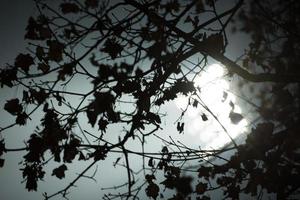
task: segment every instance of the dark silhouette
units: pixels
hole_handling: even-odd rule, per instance
[[[295,0],[263,0],[237,1],[227,10],[218,11],[217,6],[222,6],[227,1],[203,0],[168,0],[164,1],[154,0],[149,1],[137,0],[102,1],[98,0],[72,1],[63,1],[58,5],[41,0],[35,0],[40,15],[32,17],[28,20],[25,37],[28,42],[29,52],[17,55],[15,63],[0,70],[0,79],[1,87],[13,88],[17,86],[23,88],[23,98],[8,99],[3,109],[15,117],[15,123],[0,129],[0,133],[4,139],[0,140],[0,168],[5,164],[4,160],[7,151],[24,151],[23,176],[28,191],[37,190],[39,181],[44,177],[49,158],[60,164],[53,171],[52,175],[62,180],[68,168],[65,164],[70,163],[75,159],[84,162],[92,160],[91,164],[66,187],[54,194],[43,194],[46,200],[58,195],[67,196],[70,188],[92,167],[116,152],[123,155],[111,165],[116,165],[124,161],[128,177],[127,182],[118,187],[127,187],[126,192],[106,195],[105,199],[125,198],[130,199],[138,198],[139,194],[143,192],[153,199],[210,199],[209,194],[216,190],[223,190],[223,198],[238,199],[242,193],[251,195],[260,200],[267,193],[273,193],[277,199],[294,199],[299,195],[300,179],[300,121],[299,117],[300,47],[300,2]],[[174,141],[164,141],[166,145],[160,152],[138,152],[130,150],[126,145],[130,140],[141,140],[141,145],[160,128],[162,116],[158,108],[175,99],[179,94],[187,96],[192,107],[204,106],[197,95],[200,89],[194,87],[193,79],[194,75],[200,74],[210,58],[224,65],[228,69],[229,77],[239,77],[241,87],[253,88],[252,99],[260,116],[242,145],[233,140],[228,146],[218,150],[205,150],[193,149]],[[30,137],[25,147],[9,148],[5,146],[5,131],[14,126],[24,126],[30,122],[32,113],[40,109],[43,113],[39,127]],[[231,37],[243,33],[249,36],[249,45],[236,62],[226,55],[226,47],[231,44],[228,38],[228,28],[232,30]],[[130,166],[129,154],[135,154],[144,157],[148,163],[141,166],[145,173],[144,182],[136,182],[134,174]],[[181,162],[204,160],[209,160],[198,164],[198,178],[183,174],[186,166]],[[126,129],[119,133],[119,140],[112,142],[105,137],[108,127],[121,124]],[[88,123],[99,133],[95,135],[80,128],[79,116],[87,117]],[[182,63],[192,56],[198,56],[198,63],[194,63],[192,68],[186,69]],[[232,111],[229,116],[233,124],[238,124],[244,117],[240,114]],[[81,87],[84,80],[90,87],[79,92],[72,92],[68,87]],[[180,119],[175,125],[180,135],[184,132],[184,121]],[[175,196],[166,196],[164,188],[175,191]],[[213,117],[203,113],[201,117],[204,122]],[[69,99],[73,97],[80,97],[80,103]],[[163,172],[162,182],[158,181],[159,172]],[[88,141],[87,136],[96,138],[96,142]],[[222,160],[218,165],[209,159]],[[125,110],[126,104],[132,107],[131,111]],[[240,41],[236,40],[234,45],[239,45]],[[230,157],[225,157],[225,152],[229,153]],[[227,92],[222,98],[227,99]],[[74,132],[76,127],[80,133]]]

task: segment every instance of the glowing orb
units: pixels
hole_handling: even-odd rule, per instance
[[[213,64],[208,66],[206,70],[201,72],[201,75],[197,76],[194,81],[195,88],[199,88],[198,97],[199,103],[197,107],[189,106],[185,116],[185,133],[189,134],[190,136],[198,138],[197,142],[198,142],[202,149],[214,149],[222,147],[226,144],[230,143],[231,141],[230,137],[225,132],[224,128],[226,129],[228,134],[234,139],[240,134],[244,133],[247,129],[248,121],[244,118],[238,121],[238,123],[233,124],[233,119],[229,117],[231,113],[236,113],[237,116],[243,116],[242,110],[243,109],[236,104],[236,98],[230,91],[230,83],[224,78],[225,72],[222,66],[218,64]],[[185,109],[188,103],[188,97],[184,96],[179,96],[175,101],[176,106],[180,109]],[[204,107],[206,106],[214,115],[214,116]],[[207,121],[204,117],[207,116]],[[223,124],[223,127],[219,124]]]

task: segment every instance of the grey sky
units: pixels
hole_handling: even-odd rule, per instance
[[[68,183],[68,181],[75,177],[88,163],[84,164],[77,164],[69,165],[71,170],[67,172],[68,179],[60,181],[51,176],[51,170],[60,164],[54,163],[47,167],[47,174],[45,178],[45,182],[39,182],[38,192],[27,192],[25,188],[25,184],[20,184],[22,180],[22,175],[17,163],[21,161],[23,153],[12,153],[5,154],[5,164],[4,168],[0,169],[0,190],[1,198],[5,200],[16,199],[30,200],[42,198],[41,193],[47,191],[49,194],[65,187]],[[27,22],[28,16],[38,14],[31,0],[0,0],[1,10],[0,15],[0,42],[1,46],[0,51],[0,67],[8,63],[13,63],[14,59],[18,52],[25,52],[24,32]],[[78,187],[71,190],[71,196],[73,200],[86,199],[98,199],[104,193],[99,188],[111,186],[121,180],[125,180],[126,176],[123,169],[118,170],[112,169],[111,163],[119,156],[115,154],[111,159],[107,159],[104,163],[99,164],[98,168],[97,183],[95,183],[91,180],[82,179],[77,185]],[[16,144],[22,146],[24,140],[33,132],[31,132],[38,123],[38,120],[35,125],[27,126],[23,128],[17,127],[5,132],[6,143],[12,147]],[[21,92],[16,89],[11,90],[5,89],[0,89],[0,105],[3,106],[6,100],[12,97],[18,96]],[[0,113],[1,121],[0,126],[9,124],[14,118],[3,118],[9,115],[0,108]],[[228,48],[229,55],[234,55],[241,52],[238,44],[232,46]],[[190,144],[194,142],[192,137],[187,136],[182,141]],[[166,112],[176,112],[173,104],[166,108]],[[165,125],[164,131],[172,133],[175,129]],[[176,115],[172,115],[166,123],[175,121]],[[146,147],[150,150],[152,145]],[[154,146],[158,149],[161,145]],[[56,199],[62,199],[59,195]],[[89,173],[92,174],[95,168]],[[191,144],[197,146],[197,143]],[[182,137],[177,135],[176,138]],[[133,157],[132,160],[137,159]]]

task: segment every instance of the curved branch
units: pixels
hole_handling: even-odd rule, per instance
[[[160,23],[165,24],[167,27],[178,35],[178,37],[182,37],[185,40],[194,45],[194,47],[189,51],[189,55],[191,56],[197,53],[200,53],[209,56],[223,64],[230,72],[236,74],[245,79],[252,82],[283,82],[287,83],[300,82],[300,75],[284,74],[265,73],[255,74],[251,73],[243,68],[239,65],[224,55],[220,53],[210,50],[211,46],[206,40],[200,41],[192,36],[193,35],[182,30],[173,24],[172,23],[168,23],[165,19],[137,2],[133,0],[126,0],[129,4],[139,9],[149,16],[155,16],[155,19],[160,21]],[[236,13],[236,10],[243,4],[237,4],[240,5],[231,11]],[[186,58],[185,56],[182,58]],[[214,19],[217,20],[218,18]]]

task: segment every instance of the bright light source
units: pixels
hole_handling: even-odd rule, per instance
[[[247,120],[243,119],[234,125],[229,117],[230,112],[238,113],[242,113],[242,108],[237,105],[235,96],[230,93],[230,86],[228,81],[223,78],[224,74],[225,74],[224,69],[220,64],[211,64],[206,70],[201,72],[201,75],[195,78],[194,85],[200,89],[198,95],[202,101],[211,111],[217,117],[220,122],[226,129],[229,134],[232,138],[236,138],[240,134],[244,133],[248,124]],[[185,120],[186,125],[185,128],[185,133],[197,138],[200,146],[204,149],[214,148],[220,148],[231,141],[220,124],[205,108],[198,104],[197,108],[190,106],[186,113]],[[185,109],[188,103],[188,98],[184,96],[179,96],[175,101],[176,106],[180,109]],[[208,121],[203,121],[201,116],[203,113],[208,117]]]

